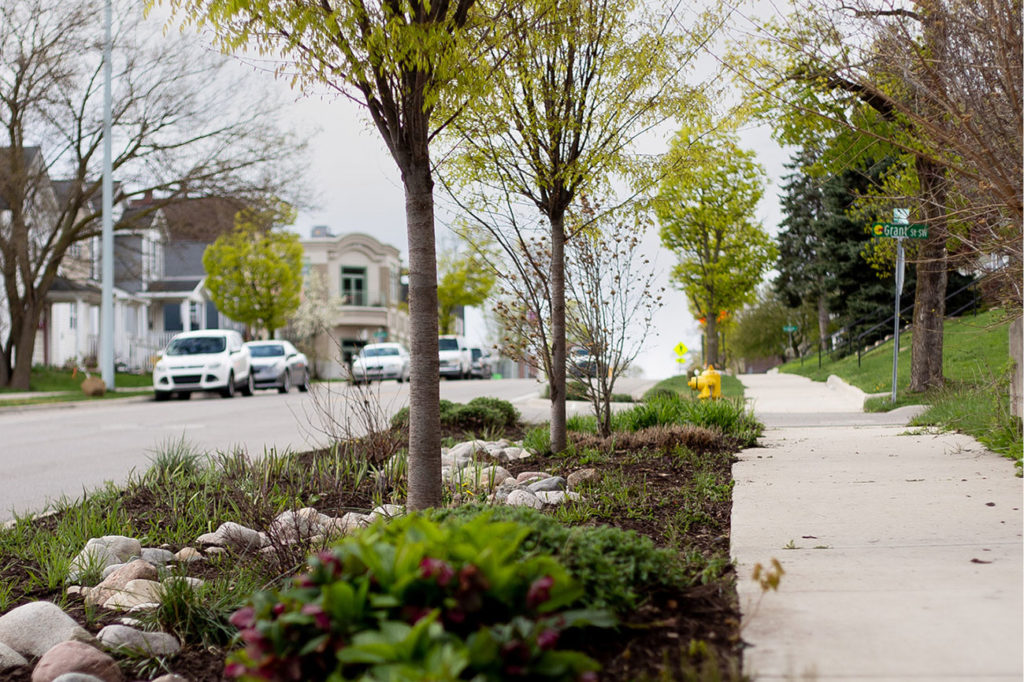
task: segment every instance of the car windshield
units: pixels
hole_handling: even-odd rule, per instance
[[[365,348],[362,353],[364,357],[398,356],[399,352],[397,348],[393,347],[384,347],[382,348]]]
[[[439,351],[459,350],[458,342],[457,339],[447,338],[439,338]]]
[[[179,338],[172,341],[167,348],[166,354],[170,356],[196,355],[199,354],[214,354],[223,352],[226,347],[226,338],[222,336],[204,336],[200,337]]]
[[[285,355],[284,347],[281,345],[255,345],[249,346],[251,357],[277,357]]]
[[[482,350],[477,348],[472,348],[474,349],[471,349],[472,358],[474,361],[480,359],[482,356]]]

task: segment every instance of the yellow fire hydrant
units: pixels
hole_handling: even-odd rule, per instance
[[[721,398],[721,380],[720,373],[714,369],[713,365],[709,364],[703,373],[690,379],[688,385],[691,389],[700,391],[698,398],[702,399],[706,399],[710,398],[715,399]]]

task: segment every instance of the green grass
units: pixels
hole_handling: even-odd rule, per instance
[[[80,391],[82,382],[85,378],[85,374],[81,372],[73,375],[73,371],[49,367],[36,366],[32,369],[30,380],[30,391],[37,392]],[[119,389],[140,388],[152,388],[152,375],[148,373],[143,374],[115,373],[115,387]],[[0,387],[0,394],[12,392],[24,392],[18,389]]]
[[[661,391],[671,391],[683,396],[696,395],[696,392],[690,389],[687,382],[691,377],[687,375],[677,375],[661,381],[646,392],[645,396]],[[744,394],[744,388],[741,382],[734,376],[721,374],[723,398],[742,398]]]
[[[893,346],[891,340],[862,355],[859,367],[856,354],[832,361],[825,357],[819,370],[816,357],[784,364],[780,370],[823,381],[833,374],[868,393],[887,393],[865,401],[865,411],[883,411],[909,404],[928,405],[928,410],[913,421],[914,425],[925,425],[964,432],[974,437],[994,451],[1014,459],[1020,469],[1023,448],[1020,420],[1010,415],[1008,386],[1010,373],[1008,322],[1001,310],[993,310],[977,315],[947,320],[944,327],[943,372],[948,384],[943,388],[923,393],[909,393],[912,333],[901,334],[896,403],[890,401],[892,374]]]

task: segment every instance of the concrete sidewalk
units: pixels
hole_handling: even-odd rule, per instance
[[[1022,589],[1022,482],[1011,463],[963,435],[925,433],[905,427],[914,407],[880,416],[861,413],[863,394],[843,385],[829,386],[788,374],[740,376],[757,415],[769,426],[759,448],[743,451],[733,469],[732,555],[737,565],[743,639],[750,645],[744,656],[745,673],[759,680],[1021,680],[1024,673],[1024,593]],[[786,571],[778,591],[764,594],[750,578],[754,563],[767,564],[776,557]]]

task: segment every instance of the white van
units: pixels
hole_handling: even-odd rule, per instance
[[[243,343],[242,337],[237,331],[213,329],[181,333],[173,337],[156,364],[153,373],[153,383],[155,398],[159,401],[166,400],[174,394],[186,399],[195,391],[217,392],[226,398],[234,397],[236,390],[249,397],[254,393],[254,378],[251,371],[250,353]]]
[[[464,337],[455,335],[439,336],[439,350],[440,376],[457,379],[469,379],[471,375],[472,359],[470,348]]]

